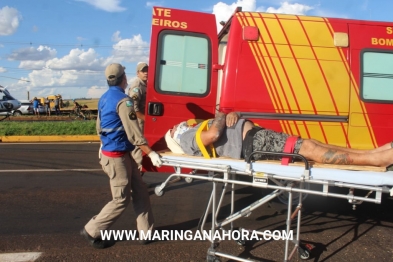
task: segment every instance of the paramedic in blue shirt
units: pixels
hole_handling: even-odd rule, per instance
[[[162,162],[159,155],[149,147],[139,127],[133,105],[133,100],[124,93],[127,86],[127,80],[123,65],[118,64],[111,64],[105,69],[105,74],[109,88],[107,92],[103,94],[98,103],[98,116],[96,124],[97,133],[100,135],[101,145],[101,156],[100,163],[105,173],[109,176],[112,195],[113,199],[105,205],[98,215],[94,216],[85,226],[81,233],[94,248],[105,248],[114,244],[113,241],[105,241],[101,239],[100,230],[105,230],[111,227],[124,211],[130,201],[132,201],[136,219],[138,232],[142,231],[146,234],[153,229],[154,220],[152,212],[147,188],[140,175],[137,165],[131,155],[131,151],[137,146],[150,157],[153,164],[158,167],[161,166]],[[149,242],[145,239],[138,240],[143,244]]]
[[[219,112],[214,119],[210,121],[210,126],[209,130],[201,132],[201,140],[204,146],[213,144],[218,156],[228,157],[238,159],[248,157],[252,151],[263,151],[283,153],[286,142],[290,135],[272,130],[256,127],[252,122],[245,119],[240,119],[239,113],[233,112],[227,114]],[[292,153],[299,154],[310,160],[320,163],[342,165],[358,165],[387,167],[393,164],[393,142],[371,150],[364,150],[340,147],[333,145],[325,144],[313,139],[303,139],[299,137],[295,137],[293,145]],[[202,154],[196,142],[195,135],[199,125],[194,127],[188,126],[186,122],[182,122],[171,129],[165,134],[165,139],[169,149],[174,153],[185,154],[195,156],[201,156]],[[256,153],[252,156],[257,160],[266,158],[267,157]]]
[[[136,71],[137,76],[134,81],[130,84],[130,87],[128,92],[128,96],[132,98],[134,103],[134,109],[138,119],[138,123],[143,135],[144,131],[145,114],[146,100],[146,96],[148,73],[148,66],[145,62],[141,62],[137,64]],[[142,168],[142,152],[140,148],[136,147],[132,153],[132,156],[135,160],[138,166],[138,168],[141,172],[141,175],[143,175]]]

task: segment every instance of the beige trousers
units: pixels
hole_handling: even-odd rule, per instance
[[[141,171],[142,169],[142,159],[143,161],[142,150],[137,146],[135,146],[135,148],[132,152],[131,154],[133,158],[137,164],[139,170]],[[141,130],[142,134],[144,134],[144,121],[138,118],[138,123]]]
[[[134,211],[136,215],[136,219],[138,232],[144,231],[145,235],[149,230],[153,230],[154,223],[154,219],[151,208],[148,190],[142,178],[135,162],[129,154],[126,154],[122,157],[113,158],[102,155],[100,162],[104,171],[110,177],[110,186],[113,199],[105,205],[98,215],[94,216],[85,226],[87,233],[94,238],[100,237],[100,230],[105,230],[110,228],[113,224],[121,215],[132,199]]]

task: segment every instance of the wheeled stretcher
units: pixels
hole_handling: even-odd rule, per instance
[[[211,195],[205,212],[201,219],[200,229],[203,230],[208,214],[211,213],[212,221],[211,232],[213,236],[216,230],[233,230],[233,222],[238,219],[249,215],[252,211],[275,198],[279,199],[287,204],[287,218],[286,231],[289,235],[291,228],[291,221],[296,220],[296,227],[293,240],[285,240],[284,261],[290,261],[297,251],[302,259],[308,259],[311,251],[301,244],[300,239],[301,217],[302,202],[306,194],[310,194],[347,199],[354,208],[363,202],[370,202],[380,205],[383,193],[393,194],[393,172],[376,167],[341,166],[317,164],[308,162],[303,156],[294,154],[263,152],[253,152],[271,155],[289,156],[301,161],[286,165],[282,165],[277,161],[263,161],[237,160],[225,158],[214,158],[208,159],[201,157],[193,157],[165,152],[161,154],[164,166],[173,166],[176,172],[171,175],[160,185],[155,188],[155,193],[159,196],[163,195],[166,186],[172,182],[183,178],[189,182],[193,180],[203,180],[212,182],[213,186]],[[235,211],[234,202],[234,185],[241,185],[254,187],[272,189],[270,193],[248,206]],[[210,239],[211,245],[207,252],[207,261],[219,261],[218,256],[238,261],[251,261],[241,258],[215,251],[219,243],[214,239]],[[227,190],[231,190],[231,213],[224,219],[218,222],[218,216],[224,196]],[[339,187],[348,188],[348,194],[331,192],[331,187]],[[223,189],[221,194],[217,194],[217,183],[223,183]],[[357,189],[368,193],[364,196],[356,195]],[[238,176],[248,176],[250,181],[245,181]],[[310,187],[311,183],[321,185],[317,187]],[[294,247],[290,249],[290,243]],[[230,229],[224,227],[229,225]],[[199,171],[208,171],[203,173]]]

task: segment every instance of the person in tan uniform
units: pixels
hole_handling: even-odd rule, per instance
[[[134,102],[134,108],[138,121],[139,126],[143,135],[144,131],[145,114],[146,100],[146,95],[147,85],[146,87],[148,76],[148,66],[145,62],[141,62],[137,64],[136,70],[137,76],[130,86],[128,93],[128,96],[132,98]],[[132,156],[135,160],[137,164],[142,176],[143,176],[142,167],[142,151],[137,146],[132,153]]]
[[[113,245],[115,241],[102,240],[100,231],[110,228],[113,224],[121,215],[131,200],[136,216],[137,228],[139,232],[143,231],[146,235],[149,230],[153,230],[154,220],[152,212],[147,188],[141,177],[137,164],[131,155],[131,151],[138,147],[149,156],[153,164],[158,167],[161,166],[162,162],[159,155],[149,147],[145,138],[142,133],[137,121],[137,116],[133,104],[133,100],[125,94],[125,90],[128,85],[124,67],[119,64],[111,64],[106,68],[105,73],[110,90],[103,94],[98,103],[98,115],[96,125],[97,132],[100,136],[101,143],[100,154],[100,163],[104,171],[109,177],[111,190],[113,199],[105,205],[98,215],[94,216],[85,226],[81,232],[81,234],[93,247],[101,249]],[[142,244],[147,243],[147,239],[139,239]]]

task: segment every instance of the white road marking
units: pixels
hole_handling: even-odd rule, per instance
[[[102,171],[102,169],[30,169],[32,170],[26,169],[23,169],[19,170],[0,170],[0,173],[4,173],[19,172],[64,172],[68,171],[75,172],[89,172]]]
[[[42,254],[42,252],[25,252],[21,253],[5,253],[1,254],[0,252],[0,262],[23,262],[34,261],[38,259]]]

